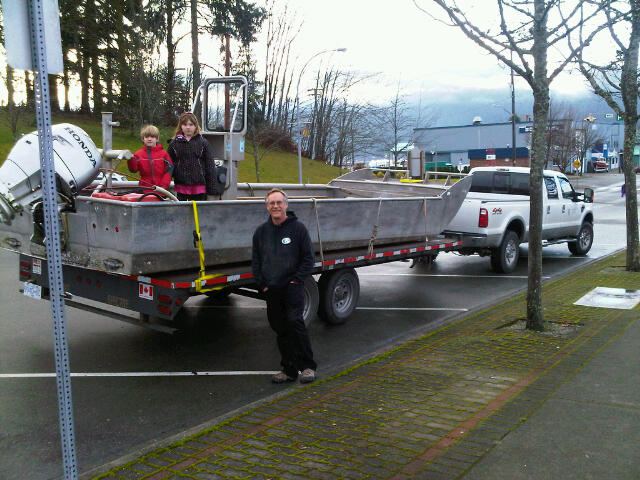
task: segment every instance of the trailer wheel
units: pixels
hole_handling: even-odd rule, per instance
[[[221,289],[208,291],[204,294],[210,299],[216,301],[222,301],[227,299],[231,293],[231,289],[227,288],[223,288]]]
[[[322,274],[320,280],[320,301],[319,316],[326,322],[330,324],[336,325],[344,323],[353,312],[357,305],[360,290],[359,281],[356,271],[351,268],[346,268]]]
[[[570,252],[574,255],[579,256],[583,256],[587,254],[591,248],[593,241],[593,228],[590,222],[584,222],[581,227],[577,237],[576,241],[572,242],[568,242],[568,248]]]
[[[520,242],[519,237],[513,230],[507,230],[499,247],[492,250],[491,257],[491,265],[494,271],[498,273],[510,273],[515,270],[519,257],[519,246]]]
[[[320,298],[318,285],[311,275],[304,280],[304,302],[303,319],[306,326],[308,326],[317,317]]]

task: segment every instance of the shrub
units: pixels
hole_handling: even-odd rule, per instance
[[[259,145],[265,148],[272,149],[278,149],[283,151],[292,152],[292,153],[297,151],[297,146],[288,132],[276,127],[270,126],[265,126],[260,128],[256,134]]]

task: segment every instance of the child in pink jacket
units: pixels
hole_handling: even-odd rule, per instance
[[[167,190],[171,182],[171,177],[173,169],[173,161],[169,155],[158,142],[159,138],[159,129],[152,125],[146,125],[141,130],[140,134],[143,145],[128,161],[128,167],[131,172],[140,172],[139,186],[146,187],[158,186]],[[145,193],[152,189],[145,189]]]

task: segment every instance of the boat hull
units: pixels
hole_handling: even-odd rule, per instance
[[[80,196],[75,199],[75,212],[62,212],[63,248],[63,262],[114,273],[137,275],[199,268],[199,252],[194,246],[194,215],[192,202],[154,202],[134,203]],[[357,247],[419,241],[438,235],[456,214],[469,189],[471,178],[464,178],[451,187],[406,184],[406,189],[397,181],[377,186],[380,197],[359,198],[347,196],[354,193],[338,183],[315,187],[312,197],[297,198],[304,187],[281,185],[290,195],[289,208],[308,229],[317,254]],[[247,195],[241,200],[204,201],[196,203],[207,267],[250,262],[253,231],[268,218],[263,198],[266,187],[251,185],[241,191]],[[0,226],[3,247],[45,257],[44,245],[30,241],[34,230],[26,211],[20,220],[12,225],[10,235],[21,245],[12,247],[7,243],[6,225]],[[365,179],[366,187],[374,190],[375,183]]]

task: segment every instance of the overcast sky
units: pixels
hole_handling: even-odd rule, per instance
[[[333,61],[339,66],[365,72],[382,72],[375,86],[368,85],[368,91],[377,97],[394,94],[398,81],[407,93],[421,92],[427,98],[438,98],[444,101],[459,97],[462,91],[472,90],[481,95],[482,90],[509,89],[509,71],[493,57],[469,40],[457,29],[435,21],[416,8],[411,0],[288,0],[303,22],[301,33],[294,46],[303,63],[318,51],[346,46],[348,52],[332,54],[331,59],[322,56],[324,61]],[[578,73],[567,73],[556,79],[552,85],[554,92],[562,94],[579,94],[588,92],[585,82]],[[459,5],[472,5],[470,17],[485,20],[495,2],[491,0],[459,1]],[[516,89],[529,90],[528,84],[516,78]],[[418,0],[418,3],[435,11],[429,0]],[[312,72],[320,60],[316,58],[306,70]]]

